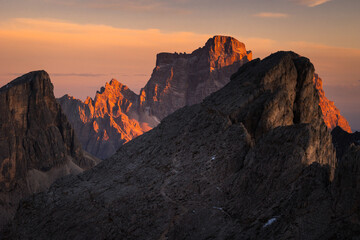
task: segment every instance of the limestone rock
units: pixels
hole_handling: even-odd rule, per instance
[[[127,87],[114,79],[99,91],[93,101],[90,97],[84,102],[66,95],[58,100],[72,125],[84,149],[96,156],[103,159],[112,156],[119,147],[125,143],[158,125],[161,119],[178,109],[186,105],[190,105],[201,102],[206,96],[222,87],[228,82],[231,75],[242,65],[252,59],[251,51],[246,51],[244,44],[231,37],[215,36],[207,41],[204,47],[197,49],[192,54],[163,53],[157,54],[156,66],[149,81],[138,96]]]
[[[345,130],[346,132],[351,133],[351,128],[349,124],[345,118],[341,115],[339,110],[334,104],[334,102],[328,100],[323,89],[322,84],[322,79],[317,75],[319,74],[314,74],[314,84],[319,93],[320,101],[320,105],[325,123],[330,130],[331,130],[338,126]]]
[[[231,75],[241,66],[245,63],[252,60],[252,55],[251,51],[246,51],[245,45],[232,37],[220,36],[215,36],[206,42],[205,46],[194,51],[190,54],[180,54],[160,53],[157,55],[156,66],[149,81],[140,93],[140,106],[142,111],[149,109],[151,115],[156,117],[159,121],[176,110],[184,106],[199,103],[209,94],[218,90],[228,82]]]
[[[79,173],[94,166],[98,160],[83,152],[82,148],[75,136],[74,132],[56,100],[53,93],[53,87],[47,73],[43,71],[29,73],[14,80],[0,89],[0,187],[0,226],[12,218],[14,214],[20,199],[31,194],[45,189],[56,179],[70,173]]]
[[[146,123],[140,123],[136,120],[129,117],[138,100],[138,96],[134,93],[126,86],[113,79],[97,92],[94,100],[89,97],[83,102],[70,96],[66,95],[58,99],[58,101],[67,115],[70,122],[74,128],[77,135],[84,149],[90,153],[100,158],[104,159],[112,155],[120,146],[150,129]]]
[[[359,234],[359,150],[354,149],[347,153],[347,160],[337,165],[331,136],[322,118],[318,93],[313,84],[314,67],[309,60],[291,52],[278,52],[261,61],[255,60],[241,67],[226,86],[206,98],[202,103],[184,107],[165,118],[157,127],[122,146],[115,155],[88,171],[75,177],[70,175],[58,181],[47,191],[23,201],[12,224],[4,234],[11,239],[177,239],[351,239]]]

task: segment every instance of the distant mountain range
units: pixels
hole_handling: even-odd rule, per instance
[[[67,95],[58,99],[85,150],[98,157],[103,159],[113,155],[118,148],[125,143],[158,125],[163,118],[181,107],[198,103],[211,93],[219,89],[229,82],[230,76],[241,66],[252,59],[252,52],[246,50],[244,44],[231,37],[215,36],[207,41],[205,46],[194,51],[190,54],[162,53],[157,54],[156,66],[149,81],[138,95],[133,92],[126,86],[113,79],[97,92],[94,100],[88,97],[84,102]]]
[[[67,95],[56,101],[48,74],[44,71],[31,72],[14,80],[0,89],[0,229],[0,239],[353,239],[359,236],[360,223],[360,133],[352,133],[346,119],[341,116],[339,110],[325,96],[320,79],[309,59],[292,52],[277,52],[264,59],[251,60],[251,52],[246,51],[244,45],[230,37],[214,36],[201,48],[190,54],[158,54],[156,67],[150,80],[138,95],[114,79],[98,91],[94,99],[88,98],[83,102]],[[107,160],[102,161],[83,150],[82,143],[88,150]]]
[[[84,149],[97,157],[104,159],[113,155],[120,146],[158,125],[162,119],[182,107],[199,103],[206,97],[226,85],[230,80],[231,75],[241,66],[245,63],[252,60],[252,52],[246,50],[245,45],[232,37],[220,36],[215,36],[207,41],[204,47],[197,49],[190,54],[162,53],[157,54],[156,65],[150,79],[138,95],[133,92],[126,86],[113,79],[97,92],[94,100],[89,97],[83,102],[68,95],[63,96],[58,100],[74,129]],[[314,73],[313,83],[319,92],[321,108],[325,122],[330,130],[339,125],[346,131],[351,132],[349,124],[332,102],[327,99],[322,88],[322,79]]]
[[[35,195],[22,201],[12,222],[2,234],[9,239],[307,239],[358,239],[360,231],[360,147],[353,144],[357,137],[340,131],[336,135],[341,142],[345,139],[348,146],[338,161],[330,132],[324,122],[319,91],[314,86],[314,67],[308,59],[291,52],[278,52],[262,60],[256,59],[245,64],[234,73],[226,85],[197,104],[186,106],[163,118],[166,111],[152,110],[152,104],[163,96],[168,96],[166,91],[159,95],[153,92],[150,103],[143,106],[149,107],[148,117],[157,117],[161,122],[157,127],[122,146],[113,156],[80,175],[64,177],[51,186],[49,190]],[[99,109],[118,109],[113,114],[132,108],[123,100],[121,105],[112,106],[112,101],[98,101],[107,106]],[[177,102],[169,104],[176,109]],[[121,87],[125,94],[127,88]],[[176,93],[183,92],[176,88]],[[119,85],[115,82],[108,85]]]

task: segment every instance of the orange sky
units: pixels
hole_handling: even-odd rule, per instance
[[[204,45],[207,39],[215,35],[230,35],[245,43],[247,49],[253,51],[253,56],[262,58],[273,52],[280,50],[292,50],[311,59],[323,80],[326,94],[340,109],[349,120],[353,128],[360,129],[360,111],[357,106],[360,98],[354,91],[360,89],[360,47],[358,25],[360,18],[356,9],[360,4],[351,0],[338,1],[316,0],[274,0],[275,9],[271,9],[269,2],[262,0],[252,2],[246,1],[225,0],[221,6],[214,0],[207,1],[208,5],[204,5],[204,1],[175,0],[171,1],[155,0],[113,0],[105,2],[97,0],[88,0],[84,1],[32,0],[26,1],[14,0],[10,2],[0,0],[0,85],[3,85],[20,75],[35,70],[44,69],[49,73],[54,84],[57,98],[67,93],[81,99],[91,96],[107,81],[114,78],[127,85],[134,91],[138,93],[148,80],[155,65],[156,54],[160,52],[190,52]],[[242,8],[234,8],[240,2]],[[347,16],[339,10],[347,10]],[[88,17],[83,16],[85,9]],[[31,6],[25,4],[31,2]]]

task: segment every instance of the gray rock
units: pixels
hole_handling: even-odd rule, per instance
[[[241,66],[245,63],[252,60],[252,51],[246,51],[245,45],[232,37],[222,36],[215,36],[207,41],[204,47],[198,49],[189,54],[181,54],[159,53],[157,56],[156,66],[149,81],[140,93],[140,110],[144,112],[149,109],[150,115],[160,120],[172,113],[176,110],[184,106],[199,103],[210,94],[220,89],[228,82],[231,75]],[[157,121],[153,127],[159,123]]]
[[[346,153],[348,149],[352,144],[356,145],[360,145],[360,132],[349,133],[342,128],[338,126],[333,129],[331,133],[332,135],[333,144],[336,149],[336,152],[338,161],[340,161],[345,153]]]
[[[53,87],[47,73],[43,71],[29,73],[16,79],[0,89],[0,195],[0,226],[10,220],[15,213],[18,203],[21,198],[45,189],[56,179],[70,173],[76,174],[95,165],[98,160],[83,151],[81,146],[75,137],[74,132],[62,111],[53,94]]]
[[[76,135],[81,143],[84,149],[90,153],[102,159],[109,157],[114,154],[119,147],[125,143],[151,129],[144,123],[139,123],[137,120],[129,118],[130,113],[137,110],[136,106],[134,111],[134,105],[137,106],[138,96],[134,93],[126,86],[113,79],[97,92],[94,100],[89,97],[83,102],[68,95],[62,97],[57,99],[63,110],[66,114],[75,131]]]

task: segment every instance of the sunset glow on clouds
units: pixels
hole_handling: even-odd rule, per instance
[[[89,95],[93,97],[96,91],[112,78],[116,78],[136,92],[148,81],[155,65],[156,54],[160,52],[190,52],[204,45],[207,39],[215,35],[229,35],[246,44],[247,50],[252,50],[254,58],[258,57],[262,58],[279,50],[292,50],[311,59],[324,82],[324,87],[329,89],[328,97],[336,103],[340,109],[347,109],[340,104],[349,104],[344,95],[330,89],[344,89],[351,85],[353,90],[360,85],[360,34],[357,30],[359,21],[360,1],[344,0],[261,0],[257,1],[233,0],[218,1],[214,0],[111,0],[107,1],[93,0],[14,0],[10,1],[0,0],[0,86],[20,75],[34,70],[43,69],[49,72],[55,87],[55,93],[58,98],[66,93],[82,99]],[[358,95],[353,95],[354,103],[360,101]],[[360,130],[360,112],[358,125]]]
[[[329,2],[332,0],[295,0],[297,3],[308,6],[309,7],[313,7],[323,4],[327,2]]]
[[[288,16],[288,14],[281,13],[269,12],[260,12],[262,13],[258,13],[254,15],[255,17],[268,18],[287,18]]]
[[[14,73],[24,73],[38,69],[44,69],[49,72],[56,87],[55,92],[58,96],[67,93],[83,98],[92,93],[111,78],[124,78],[119,80],[123,81],[137,92],[149,78],[155,63],[155,57],[158,52],[165,51],[191,51],[204,44],[209,35],[198,34],[182,32],[164,33],[157,29],[139,30],[114,28],[109,26],[99,25],[84,25],[52,20],[30,19],[14,19],[0,25],[0,49],[1,53],[0,62],[7,62],[7,65],[1,64],[0,69],[1,86],[16,76],[5,76]],[[86,92],[81,88],[77,87],[77,82],[80,86],[84,85],[84,80],[93,90]],[[87,78],[76,82],[74,79]]]

